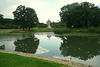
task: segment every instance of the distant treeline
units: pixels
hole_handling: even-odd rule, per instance
[[[1,19],[0,20],[0,29],[15,29],[19,27],[14,23],[13,19],[3,18]]]

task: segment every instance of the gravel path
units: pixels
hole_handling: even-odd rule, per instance
[[[20,52],[10,51],[0,50],[0,52],[6,53],[15,54],[28,57],[33,57],[45,60],[55,62],[62,64],[68,65],[74,67],[94,67],[92,66],[83,64],[76,62],[65,60],[57,58],[48,57],[46,56],[38,55],[27,53]]]
[[[0,33],[8,33],[13,31],[15,30],[0,30]]]

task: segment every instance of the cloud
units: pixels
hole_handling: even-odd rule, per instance
[[[35,54],[41,54],[49,52],[50,51],[46,49],[40,46],[39,46]]]
[[[88,2],[93,3],[97,5],[99,5],[100,4],[100,0],[83,0],[80,2]]]
[[[61,0],[57,3],[60,5],[65,5],[69,4],[80,1],[81,0]]]
[[[41,19],[38,19],[41,21],[39,22],[43,22],[46,23],[49,18],[52,22],[53,21],[58,22],[56,21],[60,20],[60,18],[59,13],[60,9],[55,9],[57,10],[49,10],[44,13],[40,15],[37,16]]]
[[[18,7],[15,5],[13,6],[12,6],[6,9],[2,12],[1,13],[7,18],[13,18],[13,16],[12,12],[16,10],[15,9]]]
[[[25,6],[30,7],[36,9],[40,9],[45,6],[49,4],[47,3],[42,1],[34,0],[30,1],[32,0],[20,0],[20,3],[18,4],[27,5]]]
[[[1,12],[4,16],[4,17],[9,18],[13,18],[13,16],[12,12],[16,10],[14,9],[18,8],[16,7],[20,5],[25,5],[26,7],[30,7],[34,9],[35,9],[36,12],[42,8],[43,7],[47,5],[48,5],[48,3],[36,0],[31,0],[33,1],[29,0],[16,0],[16,3],[15,0],[4,0],[6,1],[2,1],[0,2],[2,5],[1,4],[2,8],[1,6],[0,9],[2,9]],[[4,6],[6,5],[1,3],[3,3],[6,2],[7,4],[7,6]],[[5,7],[5,8],[4,9],[4,7]]]
[[[93,3],[97,5],[99,5],[100,4],[100,0],[61,0],[57,3],[59,3],[59,5],[65,5],[70,4],[76,2],[88,2]]]

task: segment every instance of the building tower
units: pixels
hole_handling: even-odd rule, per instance
[[[49,30],[51,28],[50,23],[51,25],[51,21],[48,19],[47,23]]]

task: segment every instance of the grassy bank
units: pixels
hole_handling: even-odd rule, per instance
[[[31,29],[36,32],[50,32],[54,31],[54,28],[49,29],[47,28],[40,28],[36,27]]]
[[[65,36],[100,36],[100,34],[94,33],[86,33],[76,32],[72,32],[70,33],[64,33],[60,35]]]
[[[100,35],[100,28],[92,28],[94,27],[90,28],[86,29],[88,28],[69,28],[71,29],[67,28],[50,28],[52,29],[44,28],[40,28],[36,27],[34,28],[33,28],[30,30],[25,29],[24,31],[20,29],[19,31],[18,29],[13,31],[9,33],[0,33],[0,36],[13,35],[17,35],[14,33],[27,33],[40,32],[53,32],[57,34],[71,35],[77,35],[75,36],[80,35],[80,36],[83,35],[81,36],[88,35],[86,36],[91,35]],[[13,30],[11,29],[6,29],[9,30]]]
[[[80,33],[84,34],[89,33],[90,34],[91,33],[100,34],[100,27],[97,28],[91,27],[87,28],[57,28],[53,31],[58,34],[62,34],[69,33],[67,34],[72,33]]]
[[[31,57],[33,58],[29,57],[25,57],[13,54],[1,53],[0,51],[0,67],[71,67],[69,66],[65,66],[67,65],[60,64],[53,62],[46,61],[44,60],[38,59]]]

